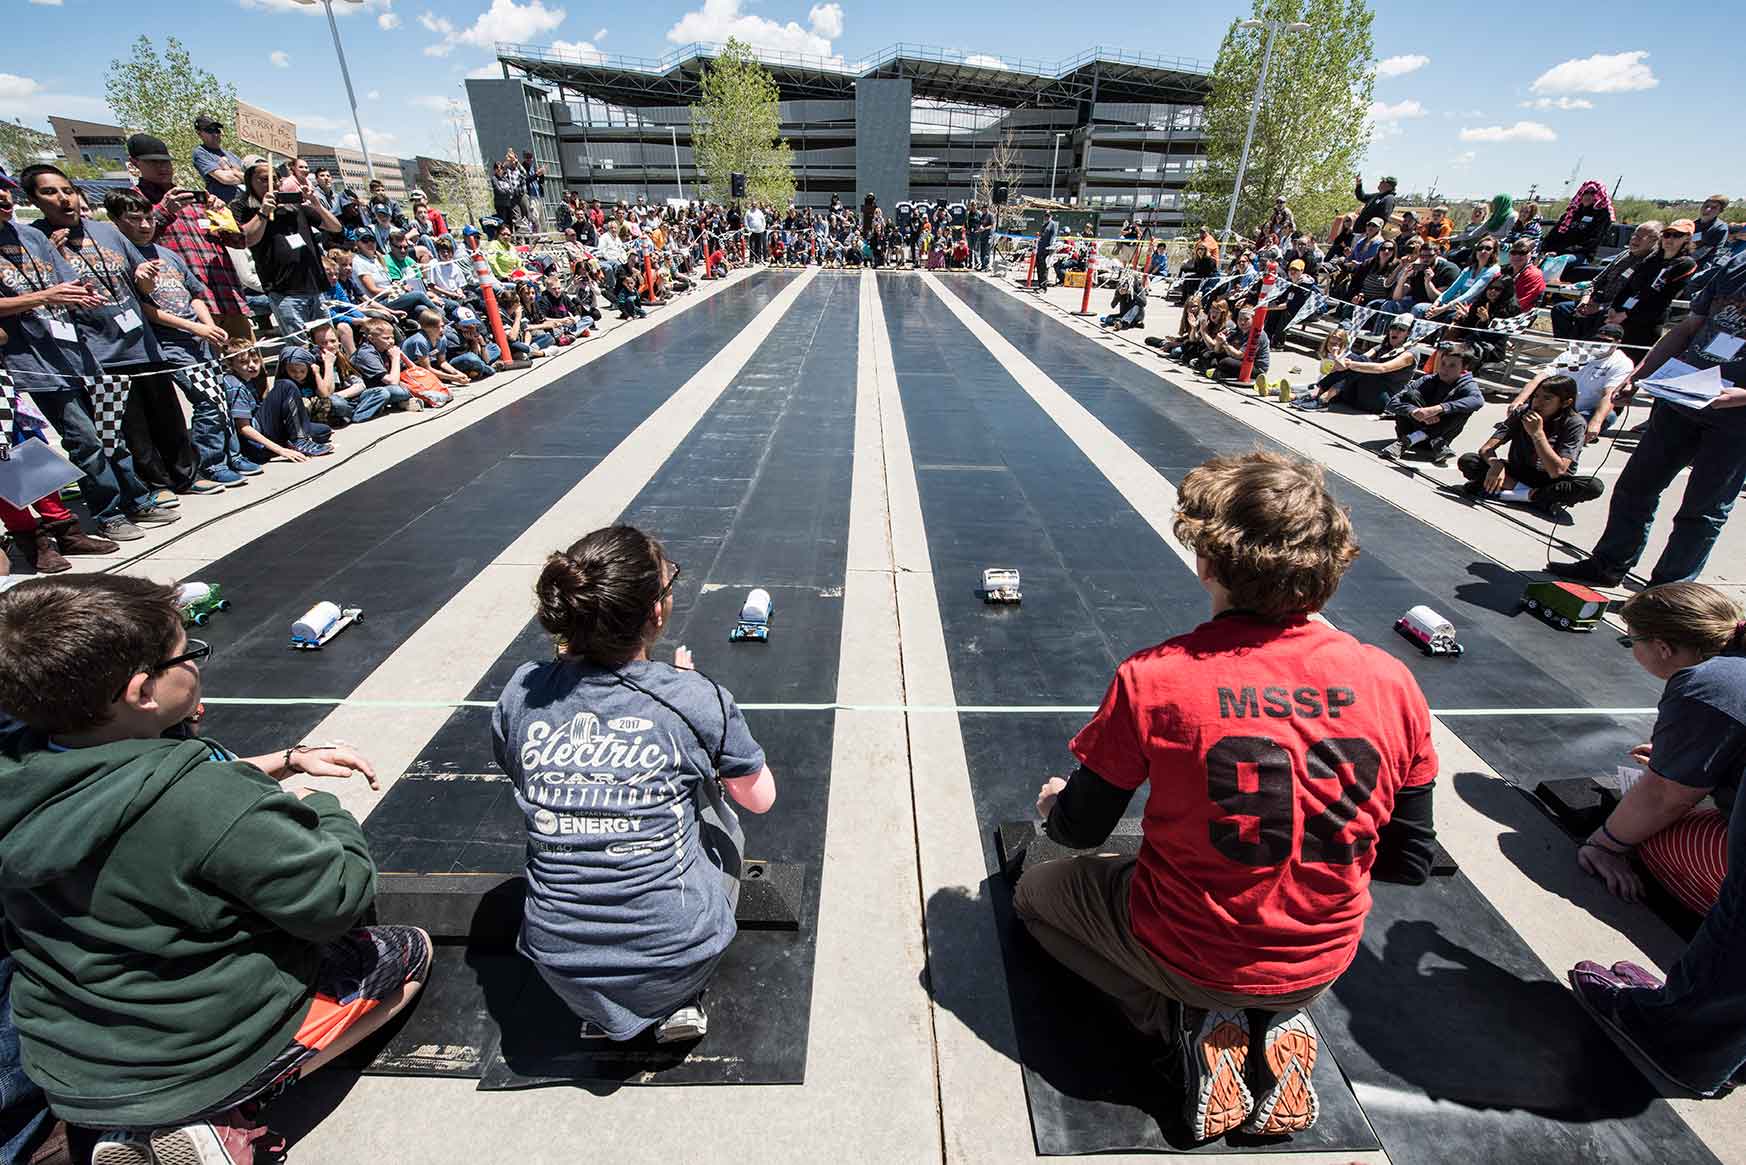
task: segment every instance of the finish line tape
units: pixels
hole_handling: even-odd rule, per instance
[[[1097,711],[1097,705],[971,705],[859,704],[824,702],[820,703],[740,703],[741,710],[767,712],[807,712],[830,711],[877,713],[996,715],[1092,714]],[[322,706],[394,709],[417,709],[494,708],[497,702],[481,700],[407,700],[310,697],[205,697],[204,704],[215,706]],[[1655,715],[1657,707],[1456,708],[1431,710],[1434,717],[1621,716]]]

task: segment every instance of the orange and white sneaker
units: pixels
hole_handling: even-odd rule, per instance
[[[1262,1136],[1281,1136],[1305,1131],[1314,1125],[1318,1115],[1319,1102],[1312,1076],[1319,1045],[1318,1034],[1306,1011],[1259,1013],[1266,1016],[1260,1063],[1254,1065],[1249,1078],[1254,1087],[1254,1110],[1242,1130]]]
[[[287,1147],[283,1138],[271,1132],[260,1120],[258,1106],[246,1104],[209,1118],[182,1125],[155,1129],[148,1133],[116,1132],[106,1133],[97,1143],[92,1156],[92,1165],[260,1165],[264,1162],[283,1161]]]
[[[1185,1008],[1185,1035],[1183,1046],[1186,1058],[1184,1116],[1191,1137],[1198,1142],[1215,1140],[1240,1127],[1248,1119],[1254,1103],[1245,1075],[1250,1045],[1250,1026],[1243,1011],[1218,1010],[1208,1011]]]

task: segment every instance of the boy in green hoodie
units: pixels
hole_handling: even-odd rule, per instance
[[[429,935],[411,927],[357,927],[375,893],[376,872],[359,825],[331,794],[280,784],[296,777],[362,775],[376,786],[368,761],[345,747],[305,748],[243,759],[189,731],[201,700],[199,664],[211,647],[185,635],[173,588],[125,575],[82,575],[26,582],[0,595],[0,706],[23,724],[0,738],[0,898],[6,946],[18,964],[11,995],[26,1070],[62,1119],[103,1130],[92,1165],[252,1165],[255,1148],[272,1148],[255,1103],[347,1050],[411,1003],[429,969]]]

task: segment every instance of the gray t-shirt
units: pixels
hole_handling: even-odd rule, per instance
[[[766,760],[730,693],[698,673],[650,662],[633,662],[613,671],[571,659],[523,665],[499,698],[493,721],[494,756],[513,783],[526,823],[528,845],[527,898],[519,947],[575,1012],[619,1039],[630,1038],[699,992],[736,931],[729,879],[738,875],[744,837],[717,780],[761,773]]]

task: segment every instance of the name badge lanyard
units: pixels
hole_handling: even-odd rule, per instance
[[[110,277],[104,272],[93,266],[84,256],[84,243],[90,237],[81,232],[76,249],[68,255],[69,260],[74,260],[89,278],[101,283],[113,304],[120,306],[125,304],[125,297]]]
[[[35,292],[46,292],[52,284],[49,280],[39,279],[38,274],[45,268],[22,246],[0,246],[0,255]],[[63,307],[45,304],[36,309],[48,322],[52,334],[59,340],[73,340],[69,310]]]

